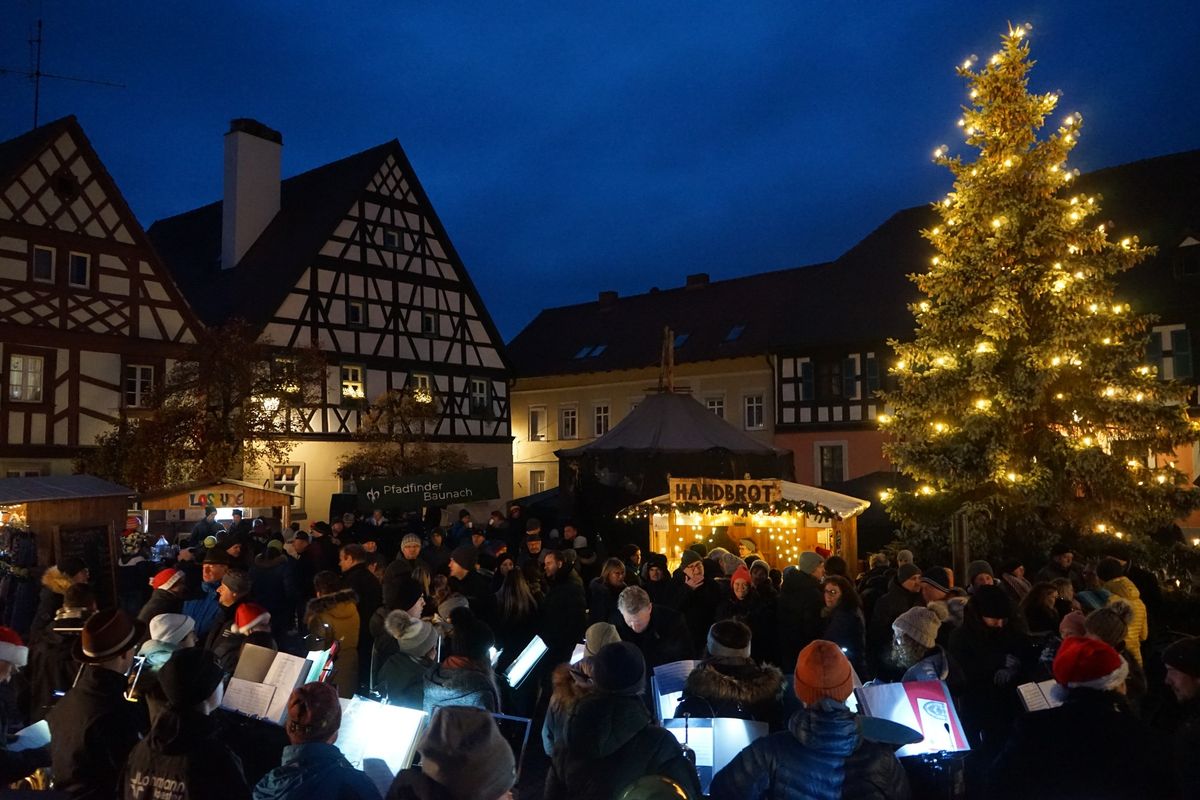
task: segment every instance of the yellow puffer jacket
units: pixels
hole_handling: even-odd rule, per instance
[[[306,618],[310,633],[321,637],[331,629],[333,639],[340,643],[331,682],[337,686],[340,697],[351,698],[358,687],[358,650],[360,622],[357,606],[357,594],[352,590],[345,589],[310,600],[307,607]]]
[[[1143,666],[1140,647],[1140,643],[1148,638],[1148,628],[1146,607],[1140,598],[1140,592],[1128,577],[1122,576],[1106,582],[1103,587],[1112,593],[1111,604],[1113,598],[1120,598],[1129,603],[1133,610],[1133,618],[1127,628],[1125,639],[1126,652],[1139,666]]]

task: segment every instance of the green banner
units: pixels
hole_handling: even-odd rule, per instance
[[[416,510],[423,506],[442,506],[472,503],[500,498],[497,467],[462,472],[418,475],[399,478],[365,479],[356,481],[360,509],[403,510]]]

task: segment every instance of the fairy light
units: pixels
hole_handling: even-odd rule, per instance
[[[979,398],[974,401],[974,407],[979,410],[984,411],[988,410],[991,406],[991,401],[985,398]]]

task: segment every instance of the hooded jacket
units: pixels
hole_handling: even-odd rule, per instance
[[[122,768],[146,723],[143,710],[125,700],[126,676],[96,665],[84,668],[75,685],[50,711],[47,717],[51,733],[52,766],[56,789],[65,792],[75,800],[109,800],[118,794]]]
[[[353,767],[345,758],[335,744],[313,742],[290,745],[284,748],[281,765],[268,772],[253,789],[253,800],[306,800],[310,798],[327,798],[331,800],[379,800],[380,794],[372,781],[361,771]]]
[[[579,701],[567,722],[565,739],[562,746],[556,747],[545,787],[544,800],[610,800],[639,778],[649,775],[662,775],[679,784],[690,798],[701,798],[701,791],[695,767],[687,760],[679,743],[671,733],[652,724],[650,714],[639,697],[619,696],[598,692]]]
[[[675,716],[738,718],[769,723],[771,730],[782,729],[784,717],[782,701],[785,690],[784,676],[778,668],[770,664],[758,665],[751,658],[731,657],[710,657],[699,663],[686,679],[682,698],[676,709]]]
[[[820,582],[810,574],[797,569],[790,572],[783,580],[777,603],[777,638],[780,662],[785,665],[794,665],[799,652],[807,644],[821,635],[824,622],[821,613],[825,605]]]
[[[298,594],[298,590],[295,584],[295,566],[290,558],[280,550],[275,556],[269,547],[266,552],[255,556],[249,573],[252,583],[255,600],[271,614],[271,631],[277,637],[285,634],[294,618]]]
[[[244,776],[241,759],[222,741],[216,724],[210,717],[195,710],[180,711],[168,710],[158,717],[148,737],[134,747],[125,766],[122,782],[122,796],[127,800],[248,800],[251,791]]]
[[[383,629],[375,640],[372,655],[371,690],[381,695],[387,704],[419,709],[423,707],[424,677],[432,665],[428,660],[400,651],[396,641],[403,630],[400,626],[407,614],[404,610],[396,609],[387,614],[383,621]]]
[[[311,635],[324,640],[326,649],[335,641],[339,642],[339,651],[337,655],[332,681],[338,687],[339,697],[350,698],[358,687],[359,654],[358,650],[360,625],[357,606],[357,596],[353,590],[343,589],[308,601],[305,618]]]
[[[553,754],[555,744],[564,740],[567,721],[579,701],[594,691],[594,686],[582,670],[589,660],[585,659],[578,670],[573,670],[571,665],[563,663],[556,666],[551,675],[552,693],[546,710],[542,732],[543,749],[548,756]]]
[[[72,583],[70,577],[64,574],[55,566],[50,566],[44,572],[41,579],[41,587],[38,603],[30,629],[30,642],[34,641],[46,632],[53,620],[58,609],[62,607],[65,593]]]
[[[1141,643],[1148,638],[1147,608],[1140,598],[1140,592],[1134,583],[1126,576],[1121,576],[1105,582],[1104,588],[1115,596],[1123,599],[1130,604],[1133,610],[1133,618],[1127,626],[1125,640],[1125,651],[1137,663],[1139,667],[1143,666],[1141,651]]]
[[[42,635],[29,649],[29,662],[30,710],[32,719],[37,720],[44,718],[46,710],[54,701],[56,692],[65,692],[71,688],[81,666],[74,660],[72,649],[90,612],[83,608],[60,608],[55,618]]]
[[[710,788],[711,800],[906,800],[911,796],[906,775],[891,747],[864,740],[856,717],[842,704],[830,699],[824,699],[815,705],[798,710],[788,721],[788,730],[757,740],[744,749],[723,769],[715,775]]]
[[[435,709],[445,706],[470,706],[482,708],[493,713],[500,713],[500,693],[490,668],[483,668],[463,659],[461,664],[451,665],[457,659],[447,659],[447,661],[432,667],[425,674],[423,682],[423,710],[431,717]]]

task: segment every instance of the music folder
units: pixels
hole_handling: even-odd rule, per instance
[[[313,665],[309,660],[268,648],[248,643],[243,645],[235,671],[226,688],[221,706],[228,710],[282,725],[286,714],[288,700],[292,691],[307,681]]]
[[[682,660],[657,666],[653,668],[650,682],[656,714],[660,722],[674,717],[676,706],[681,698],[686,681],[698,662],[694,660]]]
[[[703,792],[707,795],[714,775],[727,765],[734,757],[755,740],[768,735],[769,730],[768,723],[730,718],[706,718],[689,717],[664,720],[663,726],[673,734],[679,742],[692,750],[696,758],[696,766]]]
[[[953,702],[945,683],[941,681],[918,681],[869,685],[854,690],[860,711],[864,715],[890,720],[920,733],[923,737],[920,742],[906,745],[897,750],[897,757],[966,751],[970,748]]]
[[[385,795],[393,777],[411,765],[418,739],[426,723],[426,714],[422,711],[399,706],[392,706],[355,695],[349,699],[341,698],[342,718],[336,745],[351,765],[365,772],[373,779],[380,778],[377,784],[382,783],[381,794]],[[390,774],[386,778],[373,774],[381,761]]]
[[[548,646],[540,636],[535,635],[511,664],[505,669],[503,674],[509,686],[515,689],[520,685],[548,650]]]

